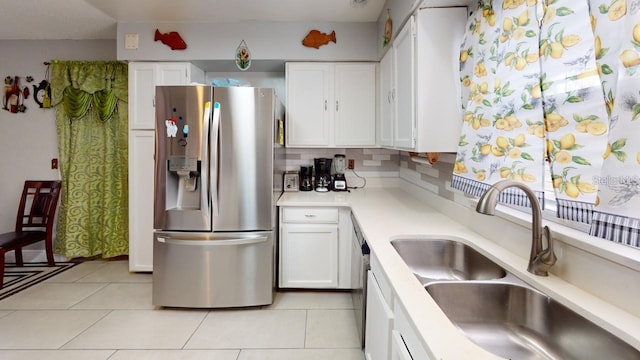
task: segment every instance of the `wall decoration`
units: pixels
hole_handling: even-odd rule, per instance
[[[42,80],[37,86],[33,84],[34,94],[34,99],[40,108],[50,108],[51,104],[50,100],[51,96],[51,91],[49,82],[46,80]]]
[[[158,29],[156,29],[154,37],[154,42],[159,40],[164,44],[168,46],[173,50],[183,50],[187,48],[187,44],[186,43],[179,34],[179,33],[174,31],[167,33],[160,33]]]
[[[251,54],[249,50],[247,45],[243,39],[238,46],[236,50],[235,62],[238,68],[242,71],[248,70],[251,65]]]
[[[32,85],[34,94],[34,101],[38,104],[40,108],[46,109],[51,107],[51,90],[49,78],[50,78],[50,62],[45,62],[43,63],[46,67],[45,74],[45,79],[41,81],[36,85]],[[34,80],[32,76],[28,76],[27,79],[28,82],[32,82]]]
[[[27,108],[24,104],[24,100],[29,96],[29,90],[25,87],[24,89],[20,88],[20,80],[19,76],[14,76],[13,79],[10,75],[5,78],[5,84],[3,102],[3,109],[8,111],[12,113],[25,112]]]
[[[319,50],[319,47],[327,44],[330,42],[336,43],[336,34],[334,30],[329,34],[325,33],[321,33],[320,31],[314,29],[310,31],[302,41],[302,44],[307,47],[312,47]]]
[[[5,85],[3,95],[4,93],[3,100],[3,109],[5,110],[9,110],[8,103],[9,98],[11,95],[12,87],[13,83],[13,79],[11,76],[7,76],[4,81]]]
[[[391,42],[392,36],[392,21],[390,15],[390,9],[387,9],[387,15],[385,25],[383,40],[383,48],[387,48],[385,47]]]

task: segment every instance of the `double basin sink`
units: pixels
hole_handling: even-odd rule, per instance
[[[446,239],[394,239],[391,244],[448,318],[472,341],[489,352],[507,359],[640,359],[640,352],[612,334],[558,302],[528,285],[470,246],[458,241]]]

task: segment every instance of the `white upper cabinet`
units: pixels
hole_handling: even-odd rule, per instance
[[[394,61],[395,89],[395,108],[393,114],[395,118],[394,128],[394,146],[398,148],[409,149],[415,149],[416,136],[415,135],[416,128],[415,105],[415,74],[416,70],[415,47],[416,42],[415,25],[414,17],[410,17],[406,24],[398,34],[393,44],[392,49]]]
[[[339,147],[356,146],[375,146],[376,92],[376,64],[368,63],[366,64],[335,64],[334,99],[335,114],[334,121],[334,131],[335,145]]]
[[[393,130],[394,122],[393,122],[395,107],[394,69],[395,63],[393,51],[388,51],[384,57],[380,60],[379,75],[379,108],[378,137],[378,145],[386,147],[393,147]]]
[[[286,127],[287,147],[359,147],[376,145],[376,63],[323,63],[286,63],[287,114]]]
[[[324,63],[286,63],[286,90],[287,105],[286,128],[287,146],[301,146],[318,147],[330,145],[330,113],[329,109],[330,85],[333,79],[333,67]]]
[[[381,113],[378,126],[381,132],[378,141],[380,146],[418,152],[456,152],[462,123],[458,56],[467,16],[466,8],[421,8],[411,17],[397,35],[381,62],[380,79],[382,91],[378,94],[381,104]]]
[[[155,85],[182,85],[194,82],[204,83],[204,72],[191,64],[187,62],[133,62],[129,64],[129,128],[141,130],[147,129],[152,131],[155,127]]]

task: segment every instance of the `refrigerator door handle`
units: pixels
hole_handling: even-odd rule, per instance
[[[208,169],[210,159],[208,159],[208,154],[209,150],[206,146],[209,134],[211,123],[211,102],[207,101],[205,104],[204,109],[203,122],[205,129],[202,133],[202,140],[203,148],[201,152],[201,157],[203,160],[203,169]],[[208,171],[202,169],[201,182],[200,186],[202,187],[201,194],[201,206],[205,206],[210,210],[210,200],[211,202],[210,194],[211,190],[208,181]],[[210,212],[209,214],[209,220],[210,218]]]
[[[268,241],[268,237],[264,236],[255,236],[257,237],[237,238],[222,239],[200,240],[192,240],[174,239],[166,237],[157,237],[157,241],[161,243],[180,245],[217,246],[242,245],[246,245],[262,243]]]
[[[218,190],[219,161],[218,156],[219,129],[220,119],[220,102],[214,102],[213,117],[213,122],[211,152],[210,164],[211,168],[211,198],[213,205],[214,216],[219,216]]]

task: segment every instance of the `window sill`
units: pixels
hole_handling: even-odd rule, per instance
[[[604,239],[589,235],[589,225],[585,224],[578,224],[557,218],[554,212],[548,210],[543,212],[543,225],[549,226],[554,239],[564,243],[615,263],[632,269],[636,271],[640,271],[640,249],[608,241]],[[524,227],[530,228],[531,224],[531,215],[528,209],[521,210],[500,204],[496,208],[495,216]],[[479,200],[477,198],[469,198],[470,204],[474,211]]]

